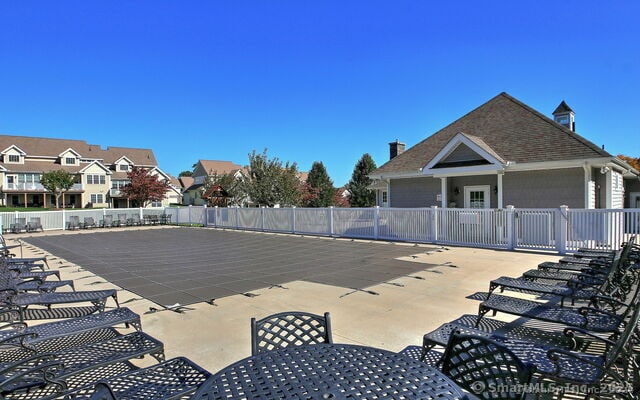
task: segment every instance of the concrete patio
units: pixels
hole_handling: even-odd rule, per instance
[[[479,301],[466,298],[478,292],[487,292],[489,280],[503,275],[516,276],[544,261],[559,259],[555,254],[515,252],[453,247],[439,248],[429,245],[375,242],[376,246],[402,246],[408,253],[398,259],[420,266],[412,273],[404,275],[389,282],[376,284],[363,291],[325,284],[299,280],[287,282],[282,285],[251,290],[257,296],[251,297],[240,294],[215,299],[213,304],[202,302],[191,304],[183,314],[170,311],[149,312],[150,308],[160,308],[157,304],[134,293],[123,290],[119,292],[120,303],[141,315],[144,331],[164,342],[167,358],[184,355],[212,372],[251,354],[249,319],[287,310],[302,310],[316,313],[331,312],[334,342],[359,344],[397,351],[409,345],[420,345],[423,334],[463,314],[476,314]],[[75,264],[51,254],[50,268],[60,269],[63,279],[74,279],[78,290],[93,290],[119,287]],[[78,235],[95,234],[90,231],[50,232],[5,236],[9,244],[17,238],[28,239],[49,235],[68,235],[71,244]],[[45,251],[25,243],[23,257],[42,256]],[[183,229],[200,230],[204,228],[163,227],[118,229]],[[258,237],[264,233],[246,232],[247,238]],[[341,241],[329,238],[314,238],[308,240]],[[136,363],[142,365],[152,362],[146,359]]]

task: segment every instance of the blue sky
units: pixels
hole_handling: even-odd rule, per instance
[[[298,163],[300,170],[308,170],[315,160],[323,161],[336,186],[347,182],[360,155],[369,152],[379,166],[388,159],[388,143],[396,139],[413,145],[504,90],[548,116],[563,98],[576,111],[577,132],[611,152],[640,157],[640,1],[437,2],[423,1],[129,1],[4,1],[0,2],[0,134],[78,139],[105,146],[153,148],[162,170],[176,175],[200,159],[228,160],[245,165],[250,151],[267,149],[270,156]]]

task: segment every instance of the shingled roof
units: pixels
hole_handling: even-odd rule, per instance
[[[4,135],[0,135],[0,151],[4,150],[13,145],[15,145],[25,152],[29,156],[35,156],[56,157],[63,152],[70,148],[79,153],[82,158],[87,159],[102,160],[106,165],[111,164],[123,156],[125,156],[137,166],[156,166],[157,164],[153,151],[148,149],[117,147],[107,147],[106,150],[97,145],[93,145],[81,140],[61,139],[21,136]]]
[[[372,172],[372,175],[414,173],[428,164],[455,135],[459,133],[474,137],[486,144],[499,159],[520,163],[542,162],[605,157],[612,157],[609,153],[577,134],[509,95],[503,92],[477,108],[417,144]]]

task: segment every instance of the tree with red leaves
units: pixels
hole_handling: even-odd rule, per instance
[[[640,171],[640,157],[636,158],[620,154],[617,157],[623,160],[629,164],[629,165],[635,169]]]
[[[128,184],[121,188],[121,192],[130,200],[137,204],[139,206],[146,207],[151,201],[162,201],[165,197],[166,192],[170,189],[168,180],[160,180],[158,176],[150,174],[148,170],[134,166],[127,174],[129,180]]]

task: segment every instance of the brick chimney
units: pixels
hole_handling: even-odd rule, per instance
[[[390,151],[390,160],[396,157],[404,152],[406,144],[405,143],[401,143],[397,138],[395,142],[393,142],[389,143]]]

